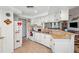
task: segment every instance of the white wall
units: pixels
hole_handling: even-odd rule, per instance
[[[6,37],[3,39],[3,52],[7,52],[5,53],[9,52],[13,52],[14,46],[13,34],[13,13],[10,9],[4,8],[0,8],[0,18],[1,22],[0,23],[2,32],[2,36]],[[4,20],[7,20],[5,19],[10,19],[12,22],[10,25],[6,25],[4,22]],[[6,16],[7,11],[9,13],[10,13],[11,16],[9,17]]]
[[[18,16],[15,14],[13,14],[14,21],[18,21],[19,20],[19,16]]]
[[[72,15],[68,18],[70,18],[70,20],[74,17],[79,16],[79,7],[76,7],[72,9],[69,11],[69,14]]]

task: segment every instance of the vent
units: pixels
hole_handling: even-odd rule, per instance
[[[34,8],[34,6],[25,6],[28,8]]]

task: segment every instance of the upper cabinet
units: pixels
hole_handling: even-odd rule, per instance
[[[54,29],[52,28],[57,29],[60,27],[60,22],[49,22],[44,24],[45,26],[45,28]]]
[[[62,9],[60,12],[60,20],[68,20],[69,18],[69,10],[67,9]]]
[[[53,20],[58,21],[68,20],[69,18],[69,10],[67,9],[63,9],[59,10],[59,11],[55,13],[54,17],[55,19]]]
[[[69,18],[69,9],[65,7],[51,7],[49,10],[49,14],[53,14],[54,18],[54,22],[55,21],[68,20]]]

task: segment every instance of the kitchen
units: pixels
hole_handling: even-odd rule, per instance
[[[71,27],[70,29],[70,22],[72,22],[71,16],[75,13],[73,13],[73,9],[78,8],[79,7],[74,6],[76,7],[71,6],[73,7],[69,6],[25,6],[27,7],[23,6],[25,7],[19,6],[16,7],[2,7],[1,13],[2,12],[3,12],[5,13],[0,15],[3,17],[0,17],[1,20],[0,21],[1,26],[0,27],[1,30],[2,34],[0,32],[0,37],[1,35],[0,39],[3,39],[3,41],[0,41],[1,42],[0,44],[4,44],[2,45],[4,46],[0,45],[0,47],[4,47],[3,48],[0,52],[4,51],[3,52],[7,53],[7,52],[11,53],[12,52],[19,53],[20,51],[20,48],[24,47],[23,46],[23,42],[24,44],[26,40],[27,41],[28,41],[28,40],[40,45],[41,45],[51,50],[51,53],[74,53],[74,45],[75,47],[74,43],[75,35],[78,35],[79,28],[77,31],[77,33],[72,33],[75,31],[71,31],[78,28],[73,28]],[[11,13],[11,15],[7,16],[3,15],[6,13]],[[5,19],[8,23],[9,21],[9,26],[5,21]],[[6,35],[5,32],[7,33],[11,32],[9,33],[11,34]],[[23,25],[24,23],[25,22],[26,23],[24,27]],[[29,51],[29,53],[32,53],[32,51]],[[35,52],[34,50],[34,53],[38,53],[37,51]],[[30,48],[31,49],[32,49],[31,46],[29,46]],[[2,32],[3,30],[4,30],[4,32]],[[24,33],[25,31],[27,33]],[[8,36],[12,35],[11,36],[11,37]],[[7,11],[4,10],[6,9]],[[16,51],[18,51],[19,49],[19,52]],[[9,8],[9,12],[8,10]],[[24,22],[23,21],[24,20],[25,20]],[[73,21],[75,21],[74,19]],[[3,22],[4,20],[4,24]],[[3,29],[7,29],[5,30]],[[24,32],[22,32],[23,30]],[[30,44],[26,44],[28,45]],[[39,48],[38,50],[40,50]],[[42,51],[41,53],[43,53]],[[8,30],[9,29],[11,30]],[[5,38],[6,37],[8,38]],[[29,42],[26,42],[27,43]],[[8,46],[9,45],[11,46]],[[6,31],[7,30],[7,32]]]

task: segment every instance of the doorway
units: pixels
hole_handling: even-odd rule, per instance
[[[22,42],[24,43],[26,41],[27,35],[27,30],[26,23],[26,19],[22,19]]]

